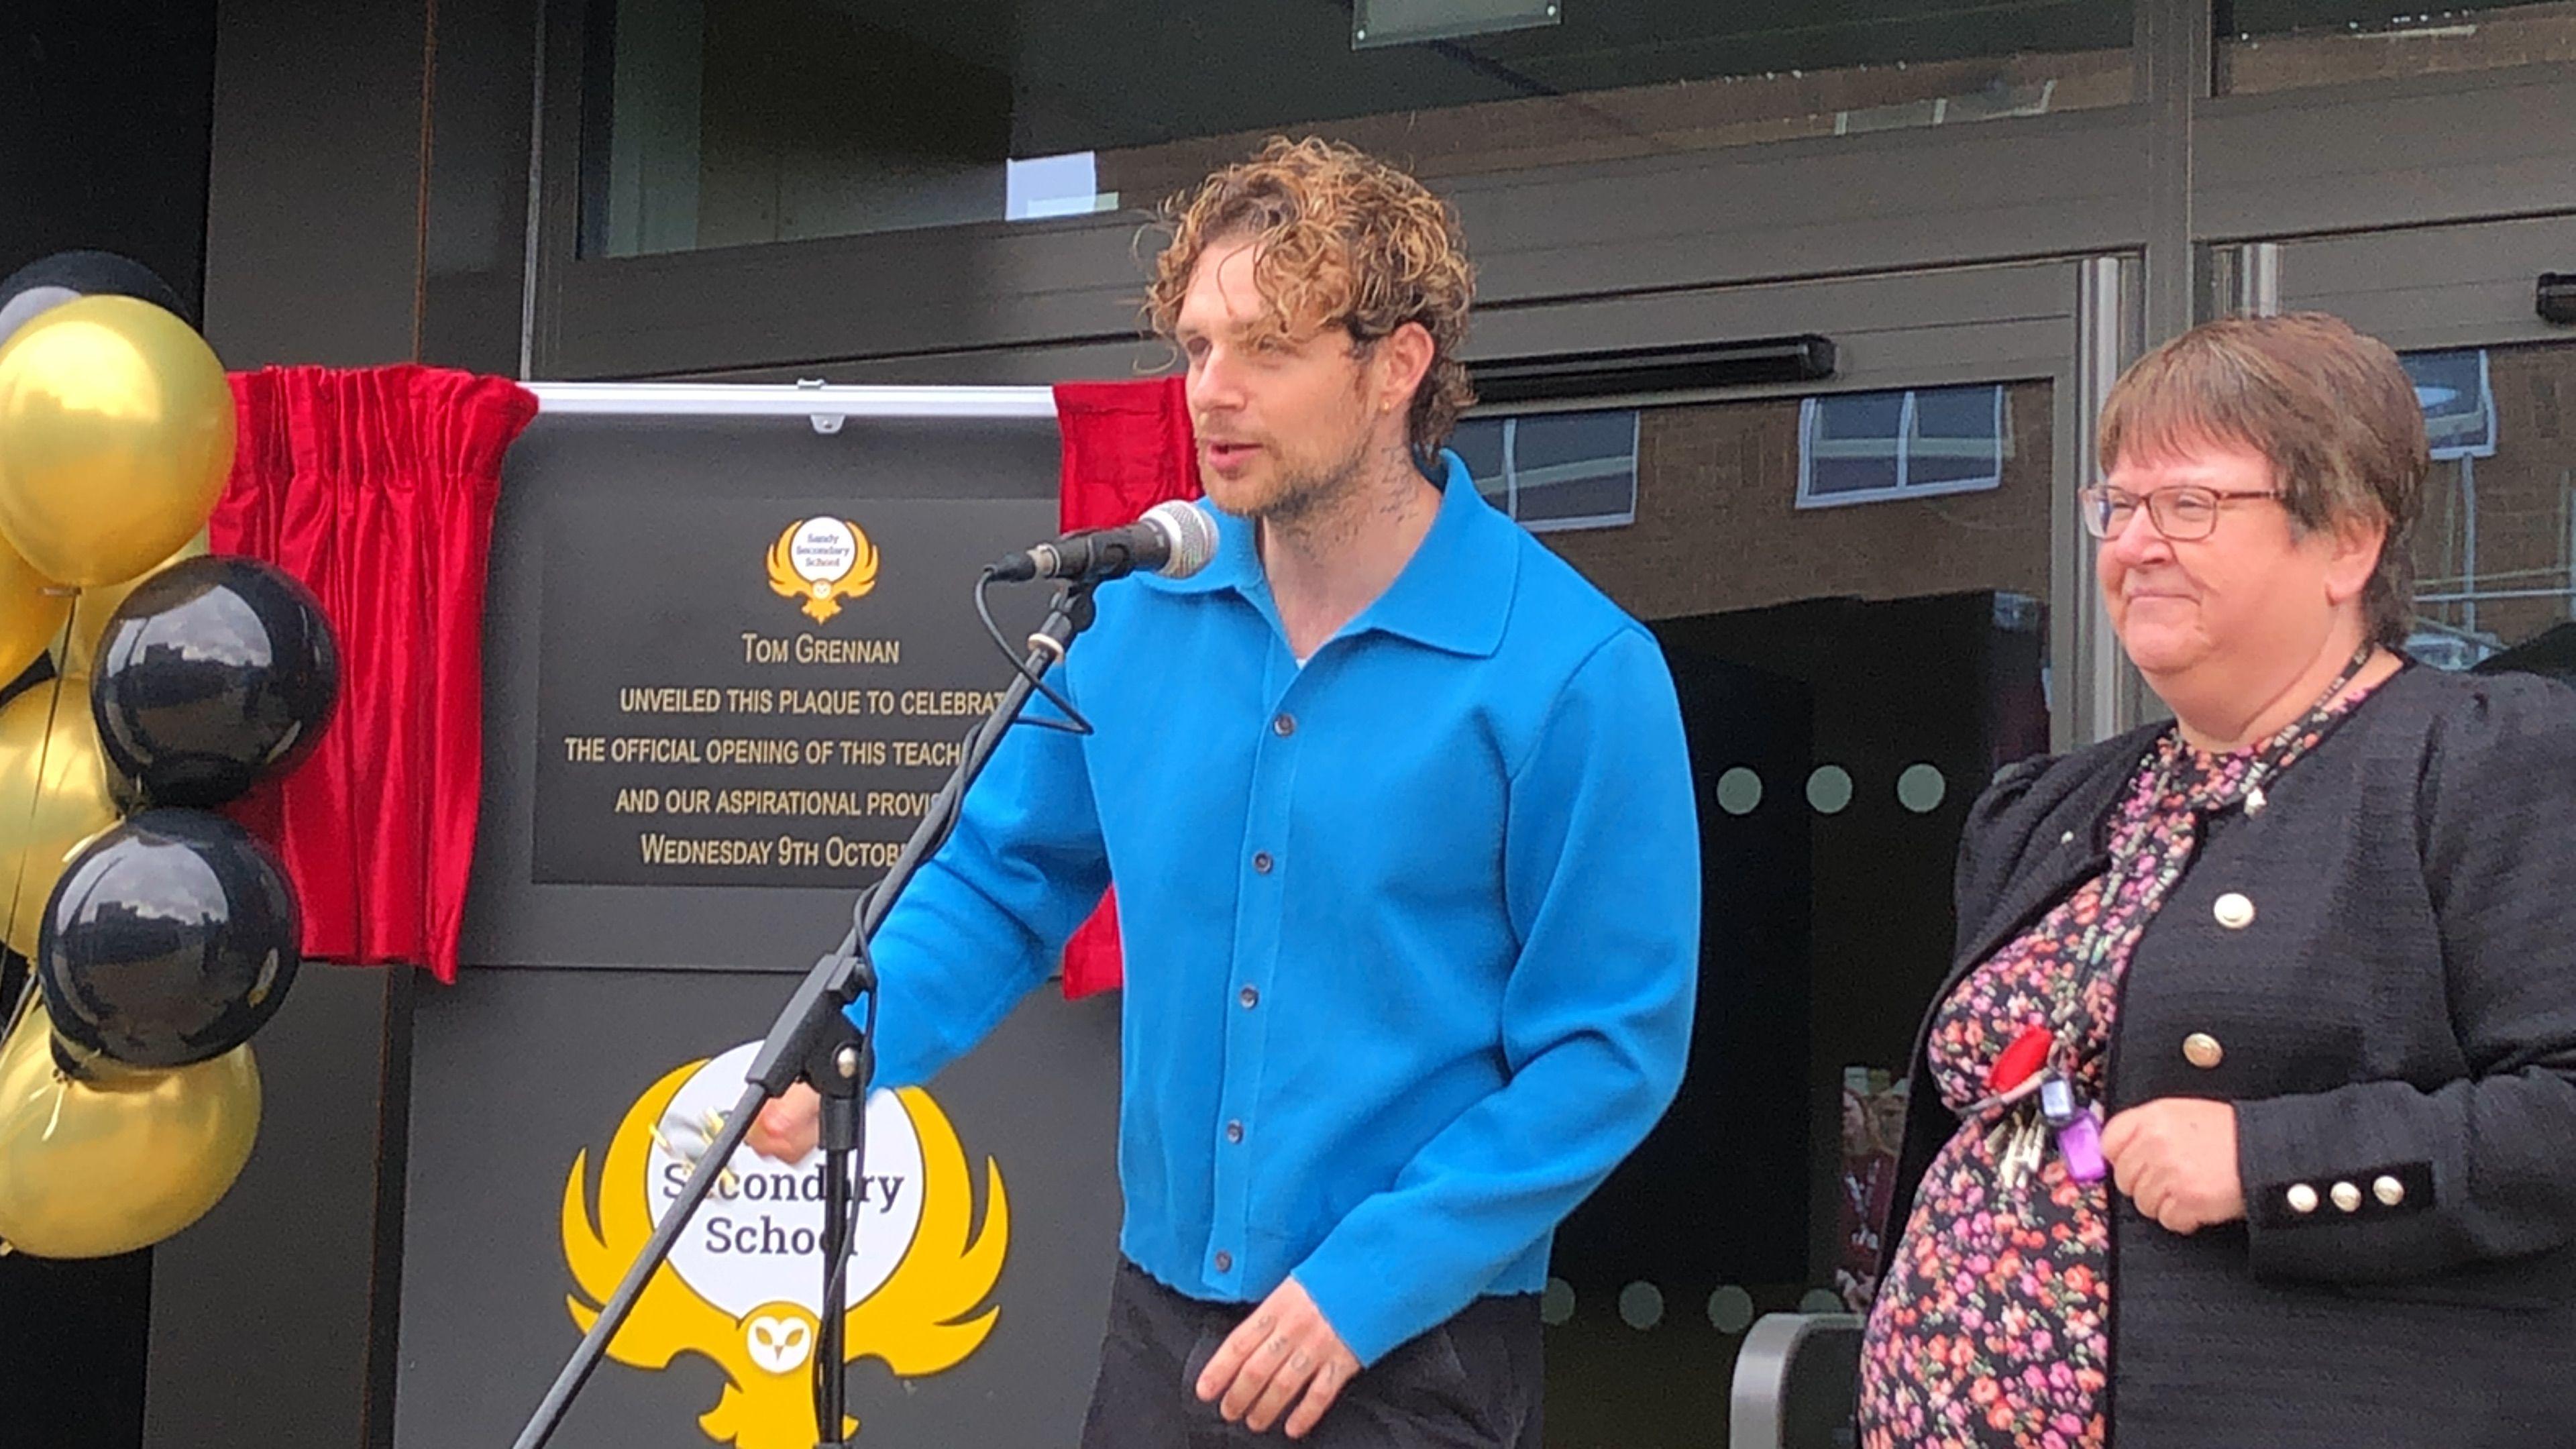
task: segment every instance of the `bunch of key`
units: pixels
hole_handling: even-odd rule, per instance
[[[2084,1101],[2070,1074],[2049,1066],[2057,1041],[2046,1027],[2035,1024],[2025,1029],[1997,1058],[1987,1073],[1988,1096],[1967,1109],[1972,1118],[2001,1108],[2003,1114],[1986,1135],[1986,1147],[1996,1165],[1998,1184],[2013,1192],[2040,1170],[2052,1138],[2071,1180],[2095,1183],[2107,1174],[2100,1144],[2099,1120],[2092,1106]]]

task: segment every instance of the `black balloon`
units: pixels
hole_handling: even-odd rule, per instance
[[[166,567],[136,586],[106,623],[95,656],[91,703],[107,756],[152,804],[211,807],[236,798],[264,775],[289,769],[314,745],[329,719],[339,688],[338,651],[316,599],[297,582],[269,565],[243,558],[199,557]]]
[[[37,952],[37,975],[56,1032],[73,1045],[136,1066],[172,1067],[213,1058],[246,1040],[279,1008],[300,964],[300,911],[282,870],[267,848],[230,820],[200,811],[153,808],[129,818],[85,847],[60,880],[48,904]]]
[[[149,268],[129,258],[101,250],[74,250],[55,253],[18,269],[0,281],[0,344],[46,310],[85,296],[116,295],[135,298],[160,307],[196,326],[195,319],[169,284]]]

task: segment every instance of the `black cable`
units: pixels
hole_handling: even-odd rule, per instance
[[[1053,688],[1004,637],[990,609],[988,591],[995,580],[993,570],[988,567],[980,577],[975,588],[975,598],[979,615],[991,640],[1012,666],[1037,692],[1067,716],[1067,721],[1063,722],[1022,715],[1013,723],[1088,736],[1096,731],[1072,703]],[[968,739],[970,747],[976,737],[971,730]]]

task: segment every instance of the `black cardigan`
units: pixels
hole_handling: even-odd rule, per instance
[[[2126,975],[2111,1049],[2109,1110],[2175,1095],[2234,1101],[2249,1220],[2176,1236],[2113,1191],[2110,1427],[2117,1449],[2576,1445],[2576,691],[2526,675],[2474,679],[2411,666],[2386,682],[2305,758],[2274,780],[2260,809],[2234,808],[2206,820],[2198,851],[2140,938]],[[1963,975],[2106,866],[2107,823],[2159,728],[2153,725],[2071,755],[2008,768],[1973,807],[1959,853],[1955,960],[1934,1009]],[[1909,1116],[1886,1240],[1892,1257],[1923,1171],[1958,1126],[1933,1087],[1918,1034]],[[2214,1065],[2196,1065],[2182,1047],[2196,1033],[2219,1044]]]

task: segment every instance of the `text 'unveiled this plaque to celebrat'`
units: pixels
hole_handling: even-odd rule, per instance
[[[532,877],[543,884],[863,886],[884,873],[960,757],[965,733],[995,705],[1013,670],[978,622],[971,591],[983,565],[1052,531],[1053,506],[1034,501],[708,499],[701,501],[567,501],[548,513],[544,548]],[[1017,641],[1043,612],[1043,592],[1003,586],[992,595],[1006,638]]]

